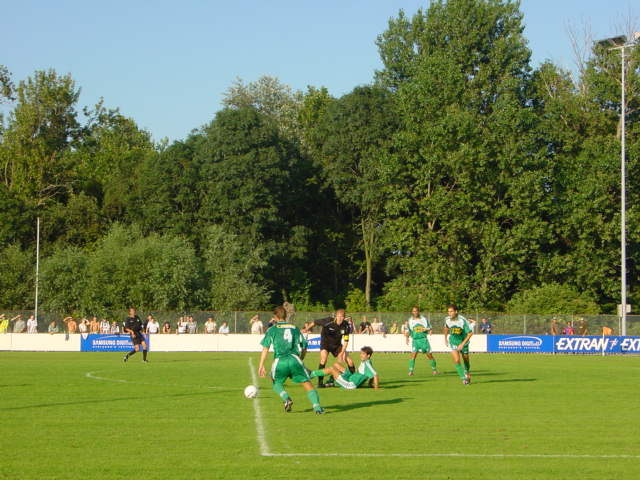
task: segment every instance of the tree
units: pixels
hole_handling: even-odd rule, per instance
[[[507,305],[507,312],[514,314],[531,314],[533,313],[541,315],[550,314],[596,314],[600,313],[599,308],[594,298],[585,293],[579,293],[574,287],[555,283],[542,285],[528,290],[524,290],[514,295]]]
[[[214,225],[207,228],[203,249],[203,255],[204,269],[208,277],[207,307],[217,310],[253,310],[265,308],[269,299],[269,293],[260,278],[259,272],[266,265],[264,249],[249,240],[231,232],[218,225]]]
[[[140,173],[143,165],[151,159],[155,160],[156,152],[149,133],[139,128],[133,120],[124,116],[116,109],[106,109],[101,101],[91,110],[85,109],[85,115],[89,118],[84,130],[82,141],[72,156],[77,167],[77,175],[83,183],[76,188],[94,197],[101,209],[104,217],[112,221],[137,221],[140,217],[139,205],[141,200],[139,187],[147,181]]]
[[[70,145],[79,138],[81,131],[75,106],[80,93],[70,75],[60,76],[53,70],[35,72],[34,77],[20,82],[16,90],[17,102],[15,109],[10,113],[7,128],[4,132],[0,155],[2,163],[0,173],[2,182],[7,186],[35,205],[40,206],[44,205],[51,199],[61,197],[70,190],[73,180],[74,165],[70,161],[68,153]]]
[[[367,306],[371,306],[371,292],[374,265],[381,253],[381,241],[385,195],[385,184],[381,173],[385,166],[385,161],[391,150],[391,140],[397,128],[397,121],[391,96],[387,90],[375,87],[366,86],[356,88],[349,94],[330,104],[317,129],[321,147],[319,158],[324,176],[333,189],[338,200],[354,210],[354,217],[362,244],[366,276],[364,292]]]
[[[203,140],[199,143],[196,155],[197,161],[201,166],[199,191],[201,196],[200,223],[205,227],[212,224],[223,226],[226,231],[254,244],[261,244],[265,250],[266,263],[263,274],[268,289],[274,292],[290,291],[292,279],[296,278],[297,264],[307,253],[308,224],[313,222],[312,218],[303,218],[303,213],[310,196],[306,181],[308,164],[301,158],[295,145],[282,135],[271,119],[250,107],[235,109],[226,109],[218,112],[215,119],[205,131]]]
[[[284,136],[290,140],[296,140],[300,134],[298,113],[302,103],[303,95],[298,91],[294,92],[290,86],[281,83],[276,77],[262,76],[256,81],[245,85],[241,79],[237,79],[224,95],[222,103],[225,108],[239,109],[250,107],[272,119]]]
[[[5,65],[0,65],[0,104],[7,100],[14,100],[14,95],[15,87],[11,78],[11,74]]]
[[[32,250],[22,250],[18,244],[10,244],[0,250],[0,269],[3,273],[0,277],[0,307],[7,309],[31,309],[35,303],[34,292],[35,270],[35,252]]]
[[[192,133],[185,141],[177,141],[156,155],[147,155],[138,172],[137,195],[136,221],[142,226],[145,232],[170,233],[184,235],[197,245],[200,239],[199,230],[204,227],[200,222],[199,214],[208,192],[199,190],[202,182],[200,158],[195,153],[203,137],[202,133]]]
[[[398,107],[403,123],[395,139],[397,153],[391,157],[386,178],[392,186],[386,207],[392,250],[403,280],[399,283],[423,290],[425,296],[443,304],[464,299],[467,305],[497,307],[511,295],[539,251],[539,237],[544,230],[544,218],[538,211],[544,212],[550,199],[545,188],[546,163],[537,143],[534,130],[536,118],[528,103],[529,65],[530,54],[523,36],[522,16],[516,3],[499,1],[452,0],[432,2],[427,12],[420,10],[410,21],[402,15],[390,22],[388,31],[379,37],[378,44],[385,67],[377,76],[379,82],[396,93]]]
[[[42,272],[43,308],[61,312],[80,312],[84,314],[106,314],[123,310],[132,305],[141,309],[180,310],[196,305],[199,293],[200,269],[193,247],[182,238],[176,236],[151,234],[145,237],[136,225],[114,224],[110,231],[92,249],[81,249],[74,247],[59,249],[42,262]]]

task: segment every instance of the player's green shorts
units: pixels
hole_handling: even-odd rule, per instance
[[[348,370],[344,370],[346,371],[336,379],[336,382],[342,387],[346,389],[355,389],[365,382],[368,378],[367,376],[357,372],[352,373]]]
[[[464,346],[460,352],[466,354],[470,353],[469,352],[469,342],[467,342]],[[458,350],[458,345],[460,344],[454,344],[450,342],[450,348],[452,351],[457,350]]]
[[[412,352],[417,353],[430,353],[431,349],[429,341],[427,338],[419,338],[417,339],[413,339],[412,342]]]
[[[272,378],[275,383],[284,383],[290,377],[294,383],[302,383],[310,380],[309,374],[301,359],[294,355],[289,355],[284,357],[276,358],[271,369],[271,374]]]

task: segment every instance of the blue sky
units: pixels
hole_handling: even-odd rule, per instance
[[[38,70],[52,68],[59,73],[70,73],[82,91],[79,106],[92,106],[103,96],[107,107],[117,108],[153,134],[155,141],[167,136],[171,141],[185,138],[191,130],[209,122],[219,109],[222,96],[237,77],[249,82],[268,74],[297,90],[305,90],[307,85],[326,86],[336,97],[372,80],[374,70],[382,68],[374,39],[386,29],[389,17],[395,17],[401,7],[409,16],[428,4],[428,0],[257,0],[213,1],[114,0],[106,2],[68,0],[50,1],[21,0],[17,2],[3,2],[0,29],[5,34],[0,53],[0,62],[10,70],[16,83]],[[624,0],[611,5],[606,0],[522,0],[521,4],[534,67],[547,58],[568,69],[573,69],[573,56],[567,28],[572,25],[579,30],[588,25],[595,39],[616,35],[627,18],[638,19],[640,8]]]

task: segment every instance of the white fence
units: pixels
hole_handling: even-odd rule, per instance
[[[227,335],[219,334],[210,335],[204,334],[153,334],[150,339],[150,351],[177,352],[181,351],[238,352],[257,352],[261,350],[259,343],[262,335],[240,334],[231,334]],[[80,347],[82,334],[7,334],[0,334],[0,350],[17,351],[80,351]],[[355,334],[351,336],[349,351],[357,351],[365,345],[372,347],[375,352],[410,352],[410,347],[402,334],[390,334],[385,336],[378,334],[371,335]],[[487,347],[486,335],[473,335],[470,344],[470,352],[487,352]],[[440,334],[434,334],[428,338],[434,352],[445,352],[444,336]],[[309,339],[319,338],[319,334],[310,334]]]

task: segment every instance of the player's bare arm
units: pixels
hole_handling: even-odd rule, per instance
[[[264,366],[265,361],[267,356],[268,356],[268,352],[269,348],[263,347],[261,354],[259,365],[258,373],[260,377],[264,378],[266,375],[266,370]]]

